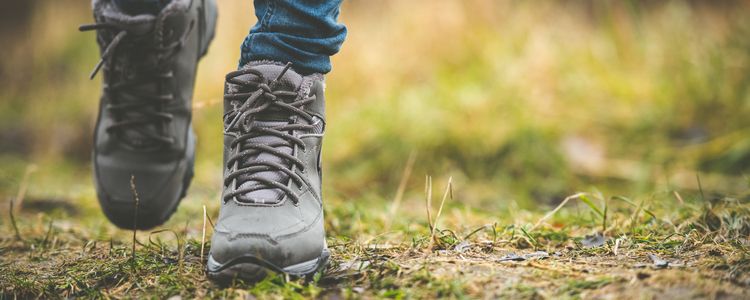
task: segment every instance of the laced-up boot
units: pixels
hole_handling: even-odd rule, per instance
[[[113,224],[131,230],[136,223],[138,229],[148,229],[164,223],[176,209],[179,202],[185,195],[193,175],[195,140],[191,124],[191,105],[197,62],[204,55],[213,36],[217,15],[215,0],[174,0],[157,15],[141,15],[131,16],[123,13],[109,0],[93,0],[92,5],[96,24],[80,26],[80,31],[96,30],[102,58],[91,74],[91,79],[101,70],[104,82],[94,140],[93,159],[94,177],[98,198],[104,213]],[[136,214],[131,179],[132,177],[139,200]]]
[[[237,278],[252,282],[263,280],[268,271],[309,277],[329,263],[329,254],[325,240],[321,186],[320,154],[325,123],[324,78],[321,74],[302,76],[286,65],[269,62],[251,62],[241,69],[227,74],[224,101],[224,187],[219,215],[214,229],[207,269],[209,278],[222,283],[228,283]]]

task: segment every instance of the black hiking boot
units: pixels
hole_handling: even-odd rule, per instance
[[[220,211],[213,234],[207,269],[209,278],[220,283],[229,283],[236,278],[255,283],[266,277],[268,271],[310,278],[329,263],[329,254],[325,240],[321,186],[320,154],[325,123],[324,78],[320,73],[302,77],[286,65],[269,62],[251,62],[241,69],[227,74],[224,101],[224,187]]]
[[[185,194],[192,178],[195,149],[195,138],[191,124],[191,105],[197,62],[206,52],[214,33],[217,15],[215,0],[174,0],[157,15],[126,15],[109,0],[94,0],[92,4],[96,24],[80,26],[81,31],[96,30],[102,59],[92,73],[92,79],[101,68],[103,79],[103,89],[94,139],[93,159],[94,179],[100,204],[104,213],[111,222],[124,229],[133,229],[136,220],[137,229],[149,229],[162,224],[170,217]],[[139,200],[137,216],[135,221],[134,196],[130,183],[132,176]]]

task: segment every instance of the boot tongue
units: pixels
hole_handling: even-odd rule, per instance
[[[105,22],[114,24],[121,30],[127,31],[129,35],[135,36],[139,36],[152,32],[156,24],[157,18],[152,15],[143,15],[131,16],[124,13],[114,4],[110,4],[103,7],[102,12]]]
[[[127,31],[129,36],[141,36],[153,31],[156,23],[151,17],[151,20],[139,20],[136,22],[123,22],[120,20],[115,19],[110,21],[112,23],[117,24],[117,27],[122,30]]]
[[[115,57],[115,62],[110,68],[121,76],[133,79],[141,75],[135,65],[152,65],[156,63],[157,58],[155,54],[151,53],[152,49],[141,49],[135,48],[126,50],[126,44],[134,38],[143,37],[153,33],[160,19],[152,15],[141,15],[133,16],[125,14],[115,4],[109,3],[102,6],[101,15],[106,23],[112,24],[116,27],[114,34],[118,31],[126,31],[127,35],[118,47]],[[149,122],[129,128],[123,128],[121,135],[128,143],[137,148],[150,148],[160,145],[144,132],[158,133],[161,127],[151,122]],[[146,82],[132,88],[138,90],[137,94],[158,95],[160,91],[159,82]],[[133,111],[124,111],[123,118],[127,120],[141,120],[146,118],[141,112]],[[123,93],[118,100],[122,103],[129,103],[143,101],[136,96],[128,93]],[[153,110],[153,107],[143,107],[147,110]]]
[[[299,74],[290,69],[289,68],[277,82],[273,90],[281,90],[295,92],[299,89],[303,79],[303,77]],[[248,64],[243,67],[243,69],[252,68],[260,71],[269,83],[278,77],[282,73],[285,68],[285,66],[273,64],[268,64],[254,65]],[[260,78],[254,74],[248,74],[238,77],[243,80],[252,80],[257,82],[261,82]]]
[[[282,190],[275,188],[269,188],[252,191],[237,198],[244,202],[272,204],[277,203],[283,199],[285,194]],[[279,121],[290,117],[288,112],[265,111],[261,115],[257,115],[253,125],[257,127],[274,127],[286,125],[291,121]],[[277,82],[273,89],[277,91],[281,90],[288,91],[297,92],[299,89],[303,80],[302,76],[290,69],[288,69]],[[278,77],[283,71],[285,67],[280,65],[272,64],[253,64],[251,63],[243,67],[243,69],[252,68],[261,72],[269,83]],[[288,166],[292,163],[273,154],[263,152],[246,158],[244,162],[247,163],[254,161],[261,160],[273,162]],[[262,171],[251,175],[263,177],[282,183],[286,183],[289,179],[288,175],[281,171]],[[260,136],[249,139],[244,142],[245,145],[254,144],[265,144],[279,142],[283,142],[284,139],[271,135]],[[247,74],[238,78],[242,80],[252,80],[258,82],[262,82],[261,78],[254,74]],[[293,148],[288,146],[277,146],[275,150],[288,154],[293,154]],[[254,180],[250,180],[241,184],[239,188],[243,188],[258,185],[263,183]],[[246,175],[239,178],[246,178],[252,176]],[[251,90],[241,92],[252,92]],[[299,121],[306,123],[303,119]]]

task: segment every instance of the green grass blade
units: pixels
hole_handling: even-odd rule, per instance
[[[579,198],[592,208],[599,216],[604,217],[604,214],[588,199],[585,195],[581,195]]]
[[[614,196],[609,199],[614,200],[621,200],[631,205],[631,206],[638,207],[638,205],[634,203],[634,202],[627,198],[622,196]]]

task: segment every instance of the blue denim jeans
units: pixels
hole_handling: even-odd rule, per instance
[[[327,73],[331,71],[330,56],[338,52],[347,35],[347,30],[344,25],[338,23],[338,17],[342,0],[254,0],[255,14],[258,21],[250,30],[241,47],[240,67],[252,61],[267,60],[284,63],[291,62],[294,70],[303,75],[314,73]],[[172,0],[113,0],[122,10],[132,14],[139,14],[143,13],[156,14]]]
[[[255,12],[258,21],[250,30],[241,47],[242,54],[239,63],[240,67],[251,61],[264,60],[270,60],[284,63],[291,62],[294,70],[303,75],[314,73],[327,73],[331,71],[330,57],[338,52],[347,35],[347,30],[345,26],[337,22],[342,0],[254,0]]]

